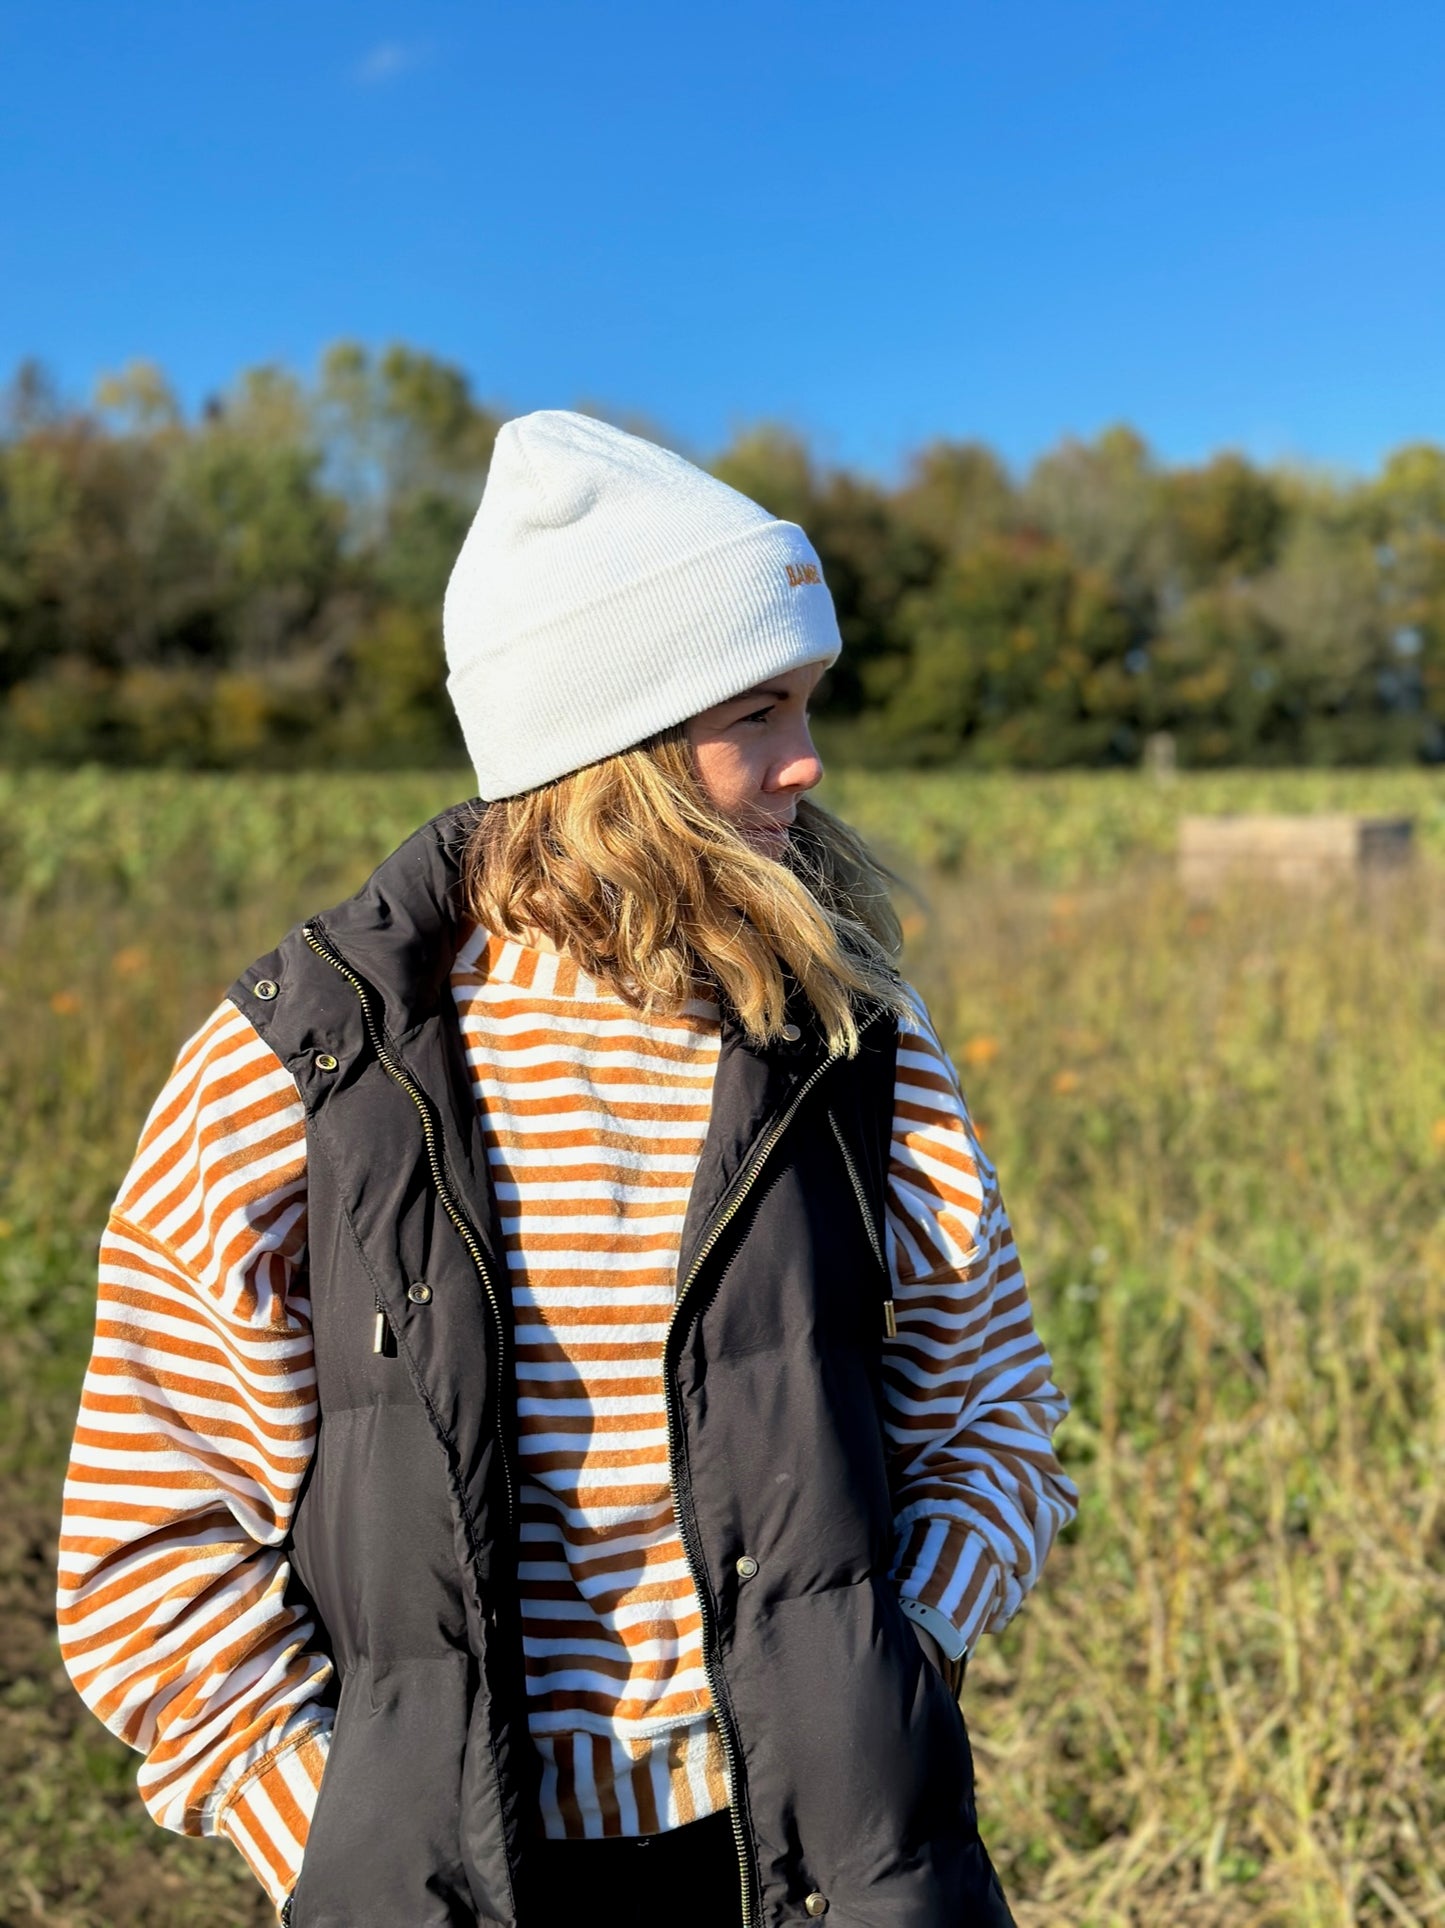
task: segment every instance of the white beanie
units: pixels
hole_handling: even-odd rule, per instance
[[[449,581],[443,608],[448,684],[484,801],[514,796],[633,745],[773,676],[811,662],[832,663],[842,647],[833,606],[814,550],[803,533],[670,451],[576,413],[544,410],[507,422],[498,434],[483,497]]]

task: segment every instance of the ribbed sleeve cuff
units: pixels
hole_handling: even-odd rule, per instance
[[[937,1638],[950,1660],[973,1648],[982,1632],[999,1630],[1022,1599],[1022,1590],[1002,1572],[986,1540],[977,1530],[954,1518],[923,1517],[910,1520],[903,1529],[892,1571],[905,1609]]]
[[[914,1599],[905,1597],[901,1603],[903,1612],[929,1633],[938,1644],[945,1658],[951,1661],[961,1660],[968,1653],[968,1645],[951,1621],[937,1610]]]
[[[234,1843],[279,1911],[296,1884],[329,1749],[329,1728],[313,1727],[281,1745],[250,1767],[226,1793],[216,1813],[216,1830]]]

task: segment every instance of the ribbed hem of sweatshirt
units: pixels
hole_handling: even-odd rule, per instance
[[[540,1805],[548,1838],[563,1839],[641,1836],[668,1831],[726,1808],[730,1800],[724,1756],[715,1720],[709,1715],[630,1741],[613,1732],[536,1733],[531,1737],[542,1761]]]

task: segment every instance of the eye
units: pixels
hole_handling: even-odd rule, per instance
[[[770,705],[758,711],[742,717],[738,720],[743,723],[753,723],[766,722],[771,715],[774,707]]]

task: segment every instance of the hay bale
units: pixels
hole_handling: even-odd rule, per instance
[[[1372,818],[1350,813],[1324,813],[1308,815],[1248,814],[1184,817],[1179,824],[1178,865],[1180,879],[1191,896],[1213,898],[1229,884],[1244,881],[1274,887],[1316,889],[1366,881],[1400,871],[1413,858],[1413,818]]]

